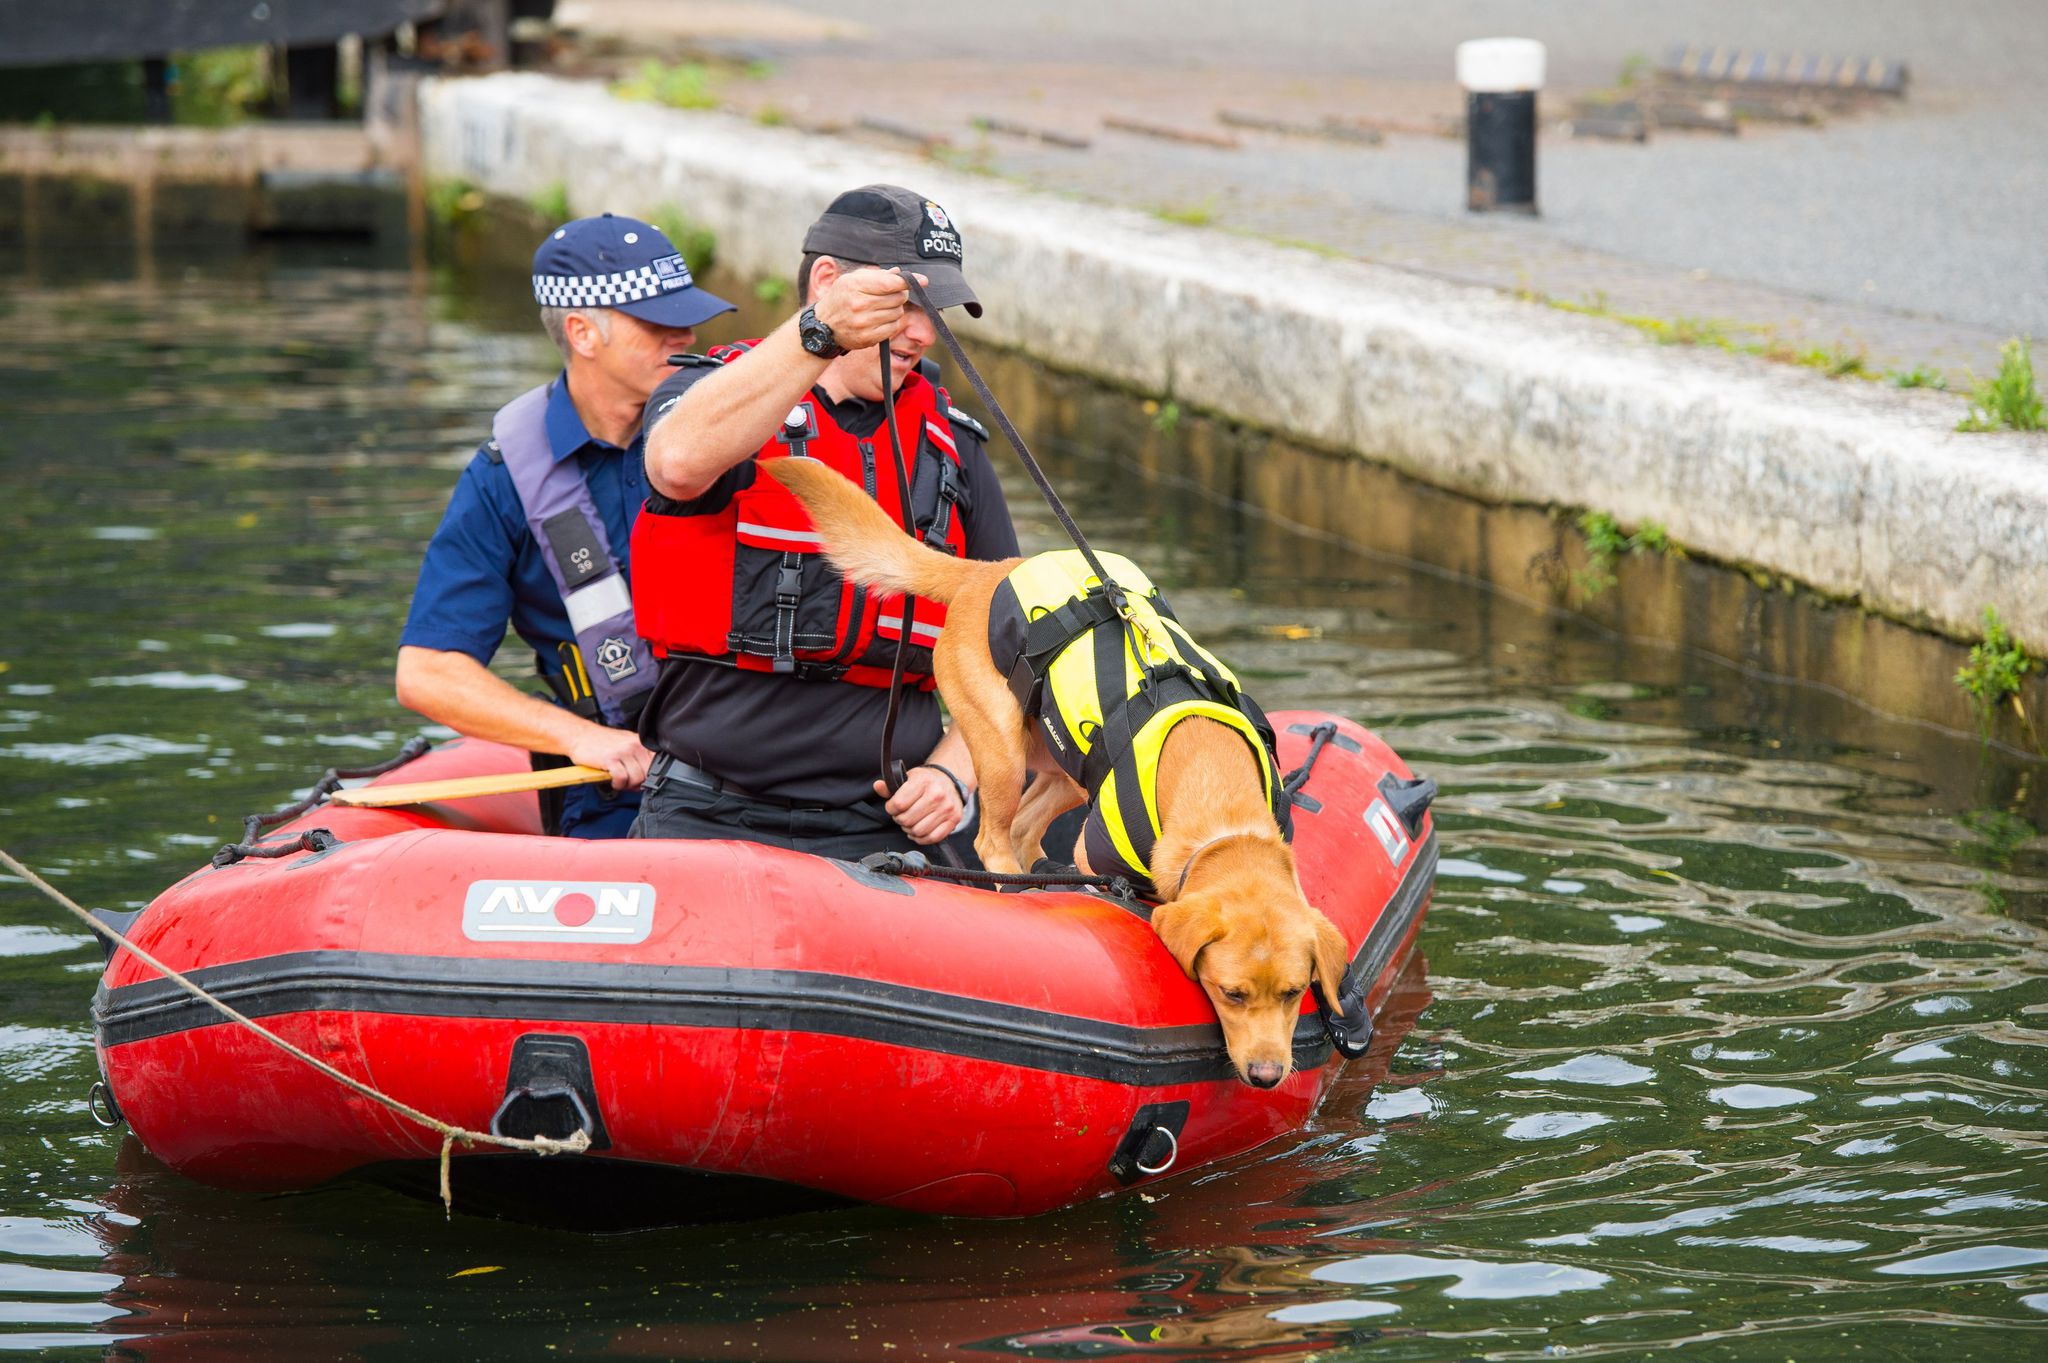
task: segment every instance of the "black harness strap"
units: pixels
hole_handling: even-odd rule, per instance
[[[1091,587],[1083,597],[1071,599],[1054,609],[1042,612],[1026,623],[1023,648],[1011,669],[1009,683],[1028,719],[1037,718],[1042,708],[1045,683],[1052,663],[1071,643],[1102,625],[1117,622],[1117,611],[1101,590]],[[1113,647],[1121,643],[1121,632],[1109,635]],[[1102,636],[1098,635],[1098,666]]]
[[[1108,710],[1096,739],[1083,760],[1082,785],[1093,792],[1119,768],[1135,767],[1130,759],[1137,734],[1161,709],[1187,700],[1216,700],[1215,689],[1202,684],[1189,670],[1175,663],[1149,671],[1151,683]]]

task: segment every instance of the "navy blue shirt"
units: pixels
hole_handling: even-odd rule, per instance
[[[575,639],[564,603],[527,521],[510,471],[482,447],[463,472],[424,557],[400,644],[463,653],[488,666],[510,627],[534,652],[537,663],[551,674],[561,672],[556,646]],[[640,435],[625,449],[591,436],[571,400],[565,374],[552,380],[545,415],[546,436],[555,460],[577,459],[614,554],[630,580],[630,532],[647,494]],[[564,832],[596,818],[622,836],[638,803],[637,791],[616,797],[607,787],[578,786],[568,789],[563,817]]]

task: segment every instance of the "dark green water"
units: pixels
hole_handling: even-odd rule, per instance
[[[0,1350],[137,1359],[648,1357],[900,1360],[950,1354],[1394,1359],[1632,1357],[1680,1340],[1707,1358],[2025,1358],[2048,1345],[2048,1154],[2044,1154],[2048,770],[1665,648],[1642,648],[1472,586],[1289,532],[1195,487],[1140,478],[1127,402],[1043,377],[1019,396],[1090,530],[1146,560],[1195,630],[1256,679],[1266,704],[1341,710],[1377,727],[1444,785],[1442,886],[1396,1024],[1306,1131],[1231,1165],[1023,1223],[952,1223],[870,1210],[608,1236],[531,1229],[436,1209],[362,1184],[273,1198],[216,1193],[164,1172],[89,1120],[82,1101],[94,1070],[85,1012],[99,949],[18,883],[0,881]],[[389,664],[418,552],[492,407],[551,367],[510,269],[485,292],[473,282],[372,265],[336,252],[0,263],[11,346],[0,375],[0,535],[11,570],[0,615],[0,841],[88,905],[139,906],[219,843],[243,813],[282,802],[324,768],[386,753],[419,728],[390,699]],[[1051,522],[1015,491],[1028,539],[1051,544]]]

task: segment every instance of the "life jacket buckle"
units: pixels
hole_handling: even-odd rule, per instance
[[[775,597],[778,608],[793,609],[799,601],[801,590],[801,567],[797,565],[784,565],[778,569],[776,593]]]

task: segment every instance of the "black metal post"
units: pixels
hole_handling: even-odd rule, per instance
[[[1457,78],[1466,91],[1468,161],[1467,207],[1472,212],[1507,211],[1534,215],[1538,212],[1535,159],[1537,96],[1544,80],[1545,52],[1541,43],[1526,39],[1482,39],[1461,44],[1457,52]]]

